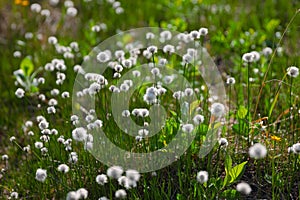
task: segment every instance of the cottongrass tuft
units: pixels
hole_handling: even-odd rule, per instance
[[[250,194],[252,190],[249,184],[244,182],[240,182],[242,183],[237,184],[236,189],[237,191],[246,195],[249,195]]]
[[[190,133],[194,130],[194,128],[193,124],[184,124],[182,127],[183,132]]]
[[[287,69],[287,74],[291,77],[296,78],[299,74],[299,69],[297,67],[293,66],[292,66],[288,68]]]
[[[117,179],[121,177],[123,173],[123,171],[122,167],[118,166],[113,166],[107,169],[107,176],[114,179]]]
[[[137,170],[129,169],[126,171],[126,177],[133,181],[137,182],[138,181],[139,181],[141,175],[140,174]]]
[[[196,177],[198,182],[202,184],[207,182],[208,180],[208,172],[206,171],[200,171],[197,173],[197,177]]]
[[[265,146],[259,143],[257,143],[255,144],[249,148],[249,154],[251,158],[258,159],[264,158],[267,154],[267,150]]]
[[[17,97],[18,98],[23,98],[25,94],[25,92],[22,88],[18,88],[15,93],[15,94]]]
[[[126,191],[124,189],[120,189],[115,192],[115,197],[119,199],[125,199],[127,195]]]
[[[219,103],[213,103],[211,106],[211,114],[217,117],[222,117],[225,113],[225,106],[223,104]]]
[[[64,173],[68,173],[70,168],[69,167],[68,165],[64,164],[60,164],[57,169],[59,170],[57,171]]]
[[[220,138],[218,142],[219,142],[219,145],[224,147],[228,146],[228,140],[225,138]]]
[[[47,170],[46,170],[39,168],[38,170],[37,168],[35,179],[41,182],[44,182],[46,180],[47,176]]]
[[[96,177],[96,181],[98,184],[103,185],[108,182],[108,179],[106,175],[105,174],[101,174]]]
[[[297,143],[292,146],[293,153],[298,154],[300,154],[300,143]]]

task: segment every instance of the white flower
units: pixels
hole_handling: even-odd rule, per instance
[[[197,181],[202,184],[208,181],[208,172],[206,171],[199,171],[197,174]]]
[[[182,58],[184,63],[184,64],[191,63],[193,59],[192,56],[188,55],[190,54],[185,54],[185,56],[184,54]]]
[[[68,9],[67,7],[67,15],[72,16],[70,17],[75,17],[76,16],[78,11],[77,10],[77,9],[73,7],[69,7]]]
[[[122,116],[125,117],[129,117],[130,115],[130,111],[128,110],[123,110],[122,112]]]
[[[66,199],[67,200],[78,200],[79,198],[79,194],[75,191],[72,191],[68,192]]]
[[[204,116],[199,114],[198,114],[194,116],[193,121],[195,125],[198,125],[204,121]]]
[[[150,132],[146,129],[141,129],[138,131],[138,135],[144,137],[148,135],[149,133]]]
[[[208,29],[203,27],[199,29],[199,32],[201,36],[204,36],[208,34]]]
[[[15,94],[17,97],[18,98],[23,98],[25,93],[25,92],[22,88],[18,88],[15,93]]]
[[[85,141],[85,140],[87,137],[87,130],[82,127],[78,127],[80,128],[77,128],[72,131],[72,135],[73,139],[80,142]]]
[[[20,58],[22,55],[23,54],[19,51],[15,51],[13,54],[13,57],[18,58]]]
[[[127,195],[126,191],[124,189],[120,189],[115,192],[115,197],[119,199],[125,199]]]
[[[260,54],[256,51],[252,51],[251,53],[253,57],[253,61],[256,62],[260,59]]]
[[[9,141],[10,139],[10,142],[12,142],[16,140],[16,138],[17,137],[14,136],[10,137]]]
[[[41,120],[43,121],[40,121],[38,127],[39,125],[40,130],[43,130],[48,128],[49,127],[49,123],[45,120]]]
[[[300,143],[297,143],[293,145],[292,148],[294,153],[299,154],[300,154]]]
[[[70,96],[69,92],[65,91],[61,94],[62,99],[63,98],[69,98]]]
[[[97,200],[110,200],[105,196],[101,197]]]
[[[254,55],[251,53],[245,53],[244,55],[243,53],[242,59],[244,62],[249,63],[253,62],[254,60]]]
[[[126,171],[126,177],[135,182],[138,182],[140,178],[141,175],[140,174],[137,170],[134,170],[130,169]]]
[[[211,106],[211,114],[217,117],[222,117],[225,113],[225,106],[223,104],[219,103],[213,103]]]
[[[66,173],[69,172],[69,168],[70,169],[68,165],[64,164],[60,164],[57,169],[58,169],[59,173],[60,172]]]
[[[183,97],[184,97],[184,93],[181,91],[177,91],[173,93],[173,98],[177,99],[178,100]]]
[[[69,155],[69,162],[72,163],[77,163],[78,159],[78,156],[76,152],[71,152]]]
[[[287,69],[287,74],[291,77],[296,78],[299,74],[299,68],[295,67],[296,66],[292,66]]]
[[[6,155],[2,155],[2,160],[8,160],[9,156],[8,158],[8,155],[4,154]]]
[[[151,73],[155,76],[157,76],[161,73],[160,72],[159,68],[155,68],[151,69]]]
[[[110,59],[110,57],[108,53],[104,51],[105,52],[100,52],[97,56],[97,60],[102,63],[108,62]]]
[[[43,143],[41,142],[35,142],[35,148],[40,149],[43,147]]]
[[[100,174],[102,175],[98,175],[96,178],[96,182],[101,185],[103,185],[108,182],[108,179],[106,175],[104,174]]]
[[[171,54],[175,52],[175,47],[172,45],[168,44],[163,47],[163,52],[169,54]]]
[[[189,33],[191,38],[195,40],[195,39],[199,39],[200,37],[200,33],[198,31],[194,30]]]
[[[265,47],[262,52],[263,55],[267,57],[272,54],[273,50],[269,47]]]
[[[56,112],[56,110],[54,106],[51,106],[47,108],[47,113],[50,114],[55,114]]]
[[[166,30],[167,31],[162,31],[160,34],[160,41],[163,42],[168,41],[166,40],[171,40],[172,36],[172,33],[170,31]]]
[[[44,182],[47,177],[47,171],[43,169],[39,168],[38,170],[37,168],[35,179],[41,182]]]
[[[78,195],[79,199],[87,199],[88,195],[88,192],[85,188],[81,188],[76,191],[76,192]]]
[[[220,146],[225,146],[225,148],[228,144],[228,142],[226,138],[220,138],[219,141],[218,141]]]
[[[184,92],[186,96],[192,96],[194,93],[193,89],[191,88],[186,88]]]
[[[242,183],[237,184],[236,189],[237,191],[242,193],[248,195],[250,194],[252,190],[249,184],[244,182],[240,182]]]
[[[32,12],[34,12],[39,13],[41,10],[41,5],[37,3],[33,3],[30,8]]]
[[[135,71],[132,71],[133,76],[135,77],[139,77],[141,74],[141,72],[137,70],[133,70]]]
[[[235,80],[233,77],[229,77],[228,79],[227,77],[226,84],[230,85],[234,85],[236,81]]]
[[[249,148],[249,154],[251,158],[258,159],[264,158],[267,154],[267,150],[265,146],[259,143],[257,143],[255,144]]]
[[[50,93],[52,96],[56,96],[61,92],[57,89],[52,89],[50,92]]]
[[[146,49],[152,54],[158,53],[157,52],[157,47],[152,45],[153,46],[150,46]]]
[[[147,33],[146,34],[146,38],[147,40],[152,39],[156,38],[155,37],[155,35],[153,33],[149,32]]]
[[[125,176],[122,176],[118,178],[118,181],[119,185],[120,185],[126,188],[126,189],[130,189],[131,187],[131,182],[130,184],[131,180]]]
[[[117,179],[122,176],[123,172],[123,169],[119,166],[113,166],[109,168],[108,168],[107,172],[107,176],[111,177],[112,178]]]
[[[194,129],[194,128],[193,124],[184,124],[182,127],[183,132],[191,133]]]
[[[18,199],[19,195],[18,193],[14,191],[14,193],[13,191],[10,195],[10,197],[14,199]]]
[[[51,6],[56,6],[59,2],[59,0],[50,0],[49,3]]]

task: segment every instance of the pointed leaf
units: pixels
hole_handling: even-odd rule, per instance
[[[34,70],[34,66],[30,57],[28,56],[26,57],[21,61],[20,68],[21,69],[23,70],[25,76],[30,76],[30,75],[33,71]]]

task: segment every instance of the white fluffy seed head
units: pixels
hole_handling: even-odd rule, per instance
[[[107,176],[114,179],[117,179],[122,176],[123,172],[123,171],[122,167],[118,166],[113,166],[107,169]]]
[[[190,133],[194,130],[194,128],[193,124],[184,124],[182,127],[183,132]]]
[[[133,181],[137,182],[138,180],[139,182],[140,177],[140,173],[136,170],[130,169],[126,171],[126,177]]]
[[[293,66],[289,67],[287,70],[287,74],[291,77],[296,78],[299,74],[299,69],[297,67]]]
[[[267,150],[265,146],[259,143],[257,143],[255,144],[249,148],[249,154],[251,158],[258,159],[264,158],[267,154]]]
[[[115,197],[119,199],[125,199],[127,195],[126,191],[124,189],[120,189],[115,192]]]
[[[249,184],[244,182],[240,182],[242,183],[237,184],[236,189],[238,192],[248,195],[250,194],[252,190]]]
[[[35,179],[41,182],[44,182],[46,180],[47,176],[47,171],[43,169],[39,168],[38,170],[37,168]]]
[[[213,103],[211,106],[211,114],[217,117],[222,117],[225,113],[225,106],[223,104],[219,103]]]
[[[64,164],[60,164],[57,169],[58,169],[59,172],[65,173],[69,172],[69,168],[70,169],[68,165]]]
[[[197,181],[202,184],[208,181],[208,172],[206,171],[199,171],[197,174]]]
[[[96,181],[98,184],[103,185],[108,182],[108,179],[106,175],[105,174],[101,174],[96,177]]]

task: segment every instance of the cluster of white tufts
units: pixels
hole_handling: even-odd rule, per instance
[[[76,191],[72,191],[68,192],[66,199],[68,200],[72,200],[87,199],[88,197],[88,190],[85,189],[85,188],[81,188]]]
[[[107,176],[105,174],[101,174],[96,177],[96,182],[101,185],[103,185],[108,182],[108,178],[107,177],[117,180],[119,185],[123,187],[127,190],[128,190],[137,186],[137,182],[138,182],[141,176],[139,172],[135,170],[131,169],[128,169],[125,173],[125,175],[123,175],[124,171],[121,166],[112,166],[107,169]],[[115,192],[115,197],[121,199],[126,197],[127,195],[126,191],[124,189],[120,189]]]
[[[121,3],[119,1],[111,0],[107,0],[108,3],[111,4],[111,5],[114,10],[116,14],[122,14],[124,11],[123,7],[121,7]]]
[[[260,53],[256,51],[254,51],[247,53],[243,54],[242,58],[243,62],[248,63],[256,62],[259,61],[260,57]]]

